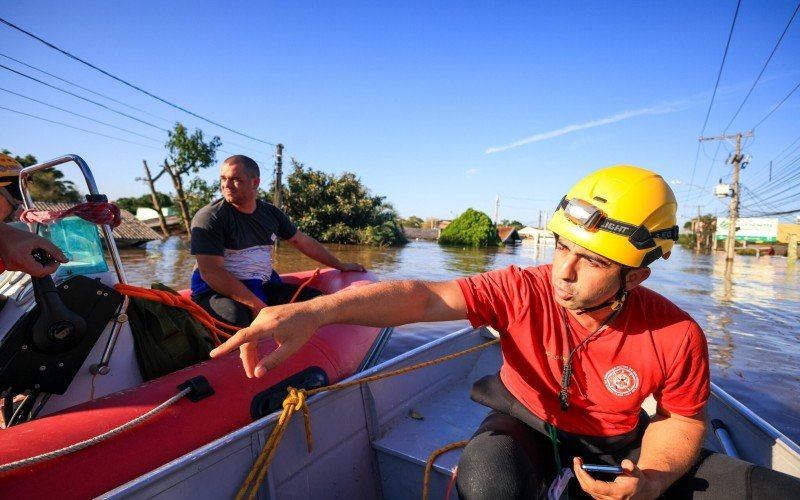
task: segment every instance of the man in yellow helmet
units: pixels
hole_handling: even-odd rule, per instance
[[[0,272],[5,270],[22,271],[37,277],[42,277],[55,271],[60,263],[68,262],[66,258],[60,250],[48,240],[23,230],[11,226],[5,223],[14,220],[14,216],[19,206],[21,197],[18,185],[19,174],[22,168],[19,162],[5,153],[0,153]],[[39,249],[44,251],[38,262],[34,257],[33,251]]]
[[[548,227],[558,236],[552,265],[521,269],[516,266],[443,283],[414,281],[384,282],[292,306],[263,309],[252,323],[210,354],[215,358],[239,347],[247,377],[259,377],[294,353],[321,326],[333,323],[390,326],[408,323],[468,319],[475,327],[488,324],[500,332],[503,360],[500,374],[483,378],[473,386],[472,398],[493,409],[470,440],[459,461],[457,487],[461,498],[539,498],[557,474],[556,463],[570,464],[578,481],[571,486],[596,498],[656,498],[663,494],[684,498],[706,489],[718,497],[732,498],[775,487],[775,495],[800,495],[800,480],[721,455],[700,452],[706,428],[705,409],[710,390],[707,344],[701,328],[691,317],[662,296],[639,285],[650,276],[649,264],[668,256],[678,235],[675,195],[660,175],[634,166],[615,166],[595,172],[578,183],[564,196]],[[622,472],[612,480],[598,480],[582,469],[583,462],[621,465]],[[256,340],[273,337],[281,347],[258,361]],[[650,420],[640,407],[650,394],[657,400],[657,414]],[[557,459],[552,435],[557,437]]]
[[[10,221],[20,204],[21,198],[18,186],[18,182],[19,174],[22,168],[21,164],[12,157],[4,153],[0,153],[0,221]]]

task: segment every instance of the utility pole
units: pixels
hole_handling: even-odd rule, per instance
[[[701,209],[704,205],[690,205],[686,208],[693,207],[697,207],[697,218],[692,221],[692,232],[695,236],[696,240],[696,253],[699,254],[701,249],[701,241],[702,234],[703,224],[701,220]]]
[[[154,180],[153,180],[146,160],[142,160],[146,174],[146,181],[149,187],[151,196],[151,200],[155,210],[156,211],[163,237],[162,240],[169,237],[169,233],[164,215],[154,187]]]
[[[281,188],[282,184],[282,162],[283,144],[276,144],[276,163],[275,184],[275,188],[273,202],[274,206],[280,209],[282,201],[282,192]]]
[[[738,133],[734,136],[729,135],[725,135],[714,137],[701,137],[699,141],[716,140],[736,140],[735,147],[735,153],[732,159],[733,169],[733,179],[730,208],[729,221],[730,223],[726,245],[726,267],[732,263],[735,251],[735,237],[739,200],[739,177],[740,165],[742,160],[741,147],[741,139],[744,137],[753,137],[753,133],[749,132],[745,134]]]

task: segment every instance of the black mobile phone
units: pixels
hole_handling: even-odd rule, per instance
[[[623,473],[623,469],[621,466],[617,466],[601,464],[582,464],[581,467],[584,470],[590,473],[613,474],[619,474]]]

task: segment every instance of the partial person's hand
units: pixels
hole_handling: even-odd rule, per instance
[[[623,469],[623,473],[618,475],[613,481],[606,481],[595,479],[592,475],[581,468],[583,461],[580,457],[574,457],[573,462],[573,471],[582,489],[594,498],[606,500],[615,499],[641,499],[654,498],[646,493],[647,479],[643,472],[631,460],[625,459],[619,464]]]
[[[366,268],[360,264],[355,262],[347,262],[342,264],[339,268],[340,271],[345,272],[351,271],[360,272],[366,272]]]
[[[300,311],[302,304],[289,304],[287,305],[266,307],[261,310],[250,326],[242,329],[220,346],[211,351],[210,356],[214,358],[220,357],[239,348],[245,372],[248,378],[264,376],[268,370],[274,369],[299,349],[312,337],[319,325],[313,319],[313,315]],[[259,341],[270,338],[274,339],[278,345],[277,349],[259,360],[257,345]]]
[[[22,271],[36,277],[44,277],[56,271],[60,263],[69,262],[66,257],[58,247],[48,240],[29,232],[9,227],[5,227],[0,238],[0,255],[7,270]],[[33,257],[33,252],[38,249],[42,249],[48,259],[43,265]]]

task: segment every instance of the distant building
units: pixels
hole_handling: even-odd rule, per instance
[[[555,240],[554,234],[550,230],[534,228],[530,226],[526,226],[526,227],[518,231],[520,236],[526,239],[533,239],[536,244],[554,244]]]
[[[439,235],[441,230],[437,228],[416,228],[405,226],[403,228],[405,236],[410,240],[425,240],[434,241],[438,240]]]
[[[501,242],[505,244],[516,244],[517,242],[521,242],[522,238],[518,233],[517,229],[511,226],[497,226],[498,236]]]
[[[158,212],[152,208],[146,207],[137,207],[136,215],[135,216],[137,220],[143,221],[147,221],[159,218],[158,217]],[[177,213],[174,207],[162,207],[161,211],[164,217],[176,216]]]

